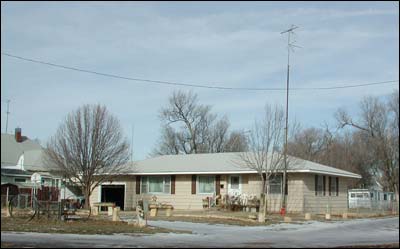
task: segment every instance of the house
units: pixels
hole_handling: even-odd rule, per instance
[[[390,210],[394,207],[395,203],[395,198],[393,192],[384,191],[384,189],[380,183],[375,180],[373,185],[368,188],[362,189],[348,189],[348,202],[349,208],[366,208],[378,210]]]
[[[60,177],[57,177],[50,174],[49,169],[45,165],[43,159],[44,151],[40,144],[22,135],[21,128],[15,128],[15,135],[9,134],[1,134],[1,183],[3,184],[7,183],[16,184],[19,186],[24,186],[29,188],[33,186],[31,182],[31,177],[33,173],[39,173],[42,177],[42,185],[47,186],[60,187]]]
[[[63,199],[65,194],[66,198],[74,199],[77,195],[81,196],[77,191],[71,192],[72,187],[67,188],[65,192],[63,186],[61,194],[59,191],[62,184],[62,177],[55,174],[44,164],[44,150],[41,145],[25,136],[22,136],[22,132],[21,128],[15,128],[15,134],[1,134],[1,174],[2,196],[2,206],[5,200],[4,197],[6,193],[3,193],[6,187],[17,187],[20,194],[30,195],[34,186],[31,180],[32,175],[35,173],[39,174],[41,180],[39,188],[43,188],[43,193],[51,192],[54,194],[52,200],[56,201],[60,198]]]
[[[212,197],[216,195],[254,194],[260,196],[262,190],[260,178],[256,171],[247,168],[240,164],[240,153],[212,153],[208,154],[166,155],[127,164],[123,173],[118,175],[112,182],[105,182],[94,190],[90,199],[91,203],[107,201],[114,202],[123,209],[128,210],[134,209],[139,199],[150,199],[154,194],[159,202],[172,204],[175,209],[188,210],[198,210],[203,208],[202,201],[205,197]],[[322,212],[328,208],[331,213],[347,211],[347,204],[348,186],[356,179],[360,179],[360,175],[301,159],[290,160],[287,172],[287,212]],[[277,213],[280,209],[280,202],[282,187],[282,173],[278,172],[270,184],[268,196],[268,211]]]

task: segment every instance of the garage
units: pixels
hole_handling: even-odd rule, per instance
[[[101,202],[113,202],[123,210],[124,210],[125,192],[125,185],[101,185]]]

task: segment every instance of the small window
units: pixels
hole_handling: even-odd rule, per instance
[[[370,193],[370,198],[372,199],[374,196],[373,192]]]
[[[355,198],[355,193],[351,193],[351,198]]]
[[[383,199],[383,200],[387,200],[387,194],[384,194]]]
[[[14,182],[18,183],[17,182],[21,183],[25,183],[26,181],[26,179],[24,178],[16,178],[15,177]]]
[[[269,182],[269,194],[281,194],[282,192],[282,175],[274,175],[276,176],[272,176]]]
[[[356,194],[357,199],[358,198],[362,198],[361,199],[363,198],[363,194],[361,193],[360,193]]]
[[[324,187],[323,184],[323,177],[322,175],[318,175],[317,179],[316,177],[317,181],[317,185],[316,183],[317,189],[318,196],[323,196]]]
[[[213,176],[198,176],[198,180],[199,192],[201,194],[210,193],[214,193],[215,191],[215,177]]]

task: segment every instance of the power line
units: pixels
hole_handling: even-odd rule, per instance
[[[22,60],[45,65],[76,71],[93,74],[99,75],[107,77],[115,78],[133,81],[144,82],[166,85],[181,86],[190,87],[211,89],[226,90],[231,90],[254,91],[286,91],[286,88],[251,88],[231,87],[213,86],[209,85],[195,84],[185,83],[166,81],[154,80],[135,78],[128,77],[105,73],[98,72],[90,70],[82,69],[75,67],[66,66],[58,64],[42,61],[34,59],[18,56],[7,53],[2,53],[0,54],[10,57]],[[389,81],[385,81],[368,83],[351,85],[347,85],[332,87],[314,87],[294,88],[290,88],[290,90],[328,90],[359,87],[375,85],[379,85],[392,83],[399,82],[399,80],[391,80]]]

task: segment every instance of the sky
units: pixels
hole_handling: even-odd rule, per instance
[[[134,78],[228,87],[267,88],[285,88],[287,67],[287,34],[279,34],[293,24],[299,27],[294,34],[296,49],[290,54],[290,87],[329,87],[399,80],[399,2],[248,2],[13,2],[1,1],[1,52],[37,60],[104,73]],[[256,119],[261,118],[265,104],[285,106],[286,100],[286,91],[246,91],[207,89],[163,85],[112,78],[43,65],[16,59],[1,54],[1,133],[5,132],[7,107],[6,100],[10,98],[8,132],[13,134],[15,127],[21,127],[23,135],[33,139],[38,138],[44,146],[68,114],[84,104],[104,104],[119,120],[126,138],[131,141],[133,129],[134,160],[146,159],[159,141],[161,124],[158,114],[174,90],[192,91],[198,95],[199,103],[212,106],[212,112],[229,118],[232,130],[249,130]],[[343,107],[356,117],[359,112],[358,104],[364,96],[378,96],[383,98],[398,89],[398,82],[357,88],[329,90],[292,90],[289,94],[289,120],[300,122],[303,127],[321,127],[325,124],[335,127],[334,111]]]

